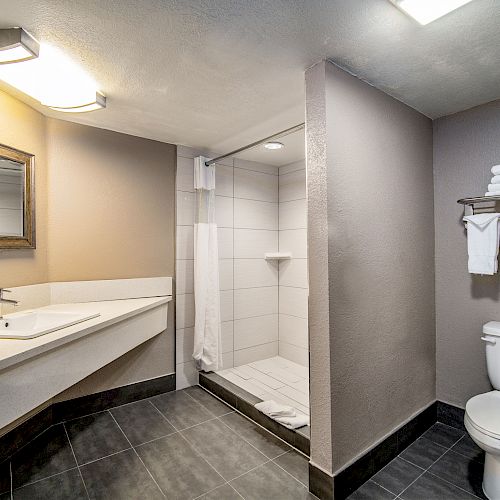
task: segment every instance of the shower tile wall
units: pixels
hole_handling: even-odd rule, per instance
[[[307,217],[305,160],[279,167],[279,250],[285,252],[291,252],[292,260],[279,262],[279,355],[294,362],[308,366],[308,287],[307,264]]]
[[[278,283],[278,267],[276,263],[267,263],[264,259],[264,253],[278,251],[278,185],[278,168],[257,163],[231,159],[223,160],[216,170],[216,218],[218,226],[223,356],[223,363],[226,368],[278,355],[278,318],[279,306]],[[176,188],[177,192],[176,283],[176,369],[178,389],[195,384],[198,378],[192,359],[194,315],[193,276],[193,231],[194,213],[193,158],[199,154],[209,154],[178,146]]]

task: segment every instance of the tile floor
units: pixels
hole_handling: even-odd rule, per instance
[[[350,496],[348,500],[391,500],[395,498],[409,500],[469,500],[486,498],[482,492],[482,478],[484,455],[481,449],[477,447],[466,432],[437,422],[427,432],[408,447],[396,458]]]
[[[199,387],[195,386],[181,391],[171,392],[58,424],[47,430],[13,456],[10,461],[0,464],[0,500],[37,499],[77,499],[140,500],[161,498],[219,500],[264,499],[268,498],[285,500],[316,498],[308,492],[308,460],[279,439],[240,415]]]
[[[294,407],[298,413],[309,415],[309,377],[308,368],[278,356],[258,361],[217,372],[221,376],[250,393],[264,400],[269,399]]]

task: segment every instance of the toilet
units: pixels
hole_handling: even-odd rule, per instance
[[[475,396],[468,401],[466,405],[464,421],[467,431],[476,444],[486,452],[483,477],[483,492],[489,500],[500,500],[500,322],[493,321],[483,325],[483,340],[486,346],[486,358],[488,375],[494,390],[486,393]]]

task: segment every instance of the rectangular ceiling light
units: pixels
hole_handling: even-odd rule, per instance
[[[413,18],[422,25],[425,25],[459,8],[473,0],[389,0],[403,11]]]
[[[25,61],[38,57],[39,51],[39,44],[31,35],[21,28],[9,28],[5,29],[0,29],[0,64],[7,64]]]

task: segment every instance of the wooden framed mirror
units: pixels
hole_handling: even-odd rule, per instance
[[[34,195],[34,155],[17,150],[4,145],[0,145],[0,249],[35,248],[35,218]]]

